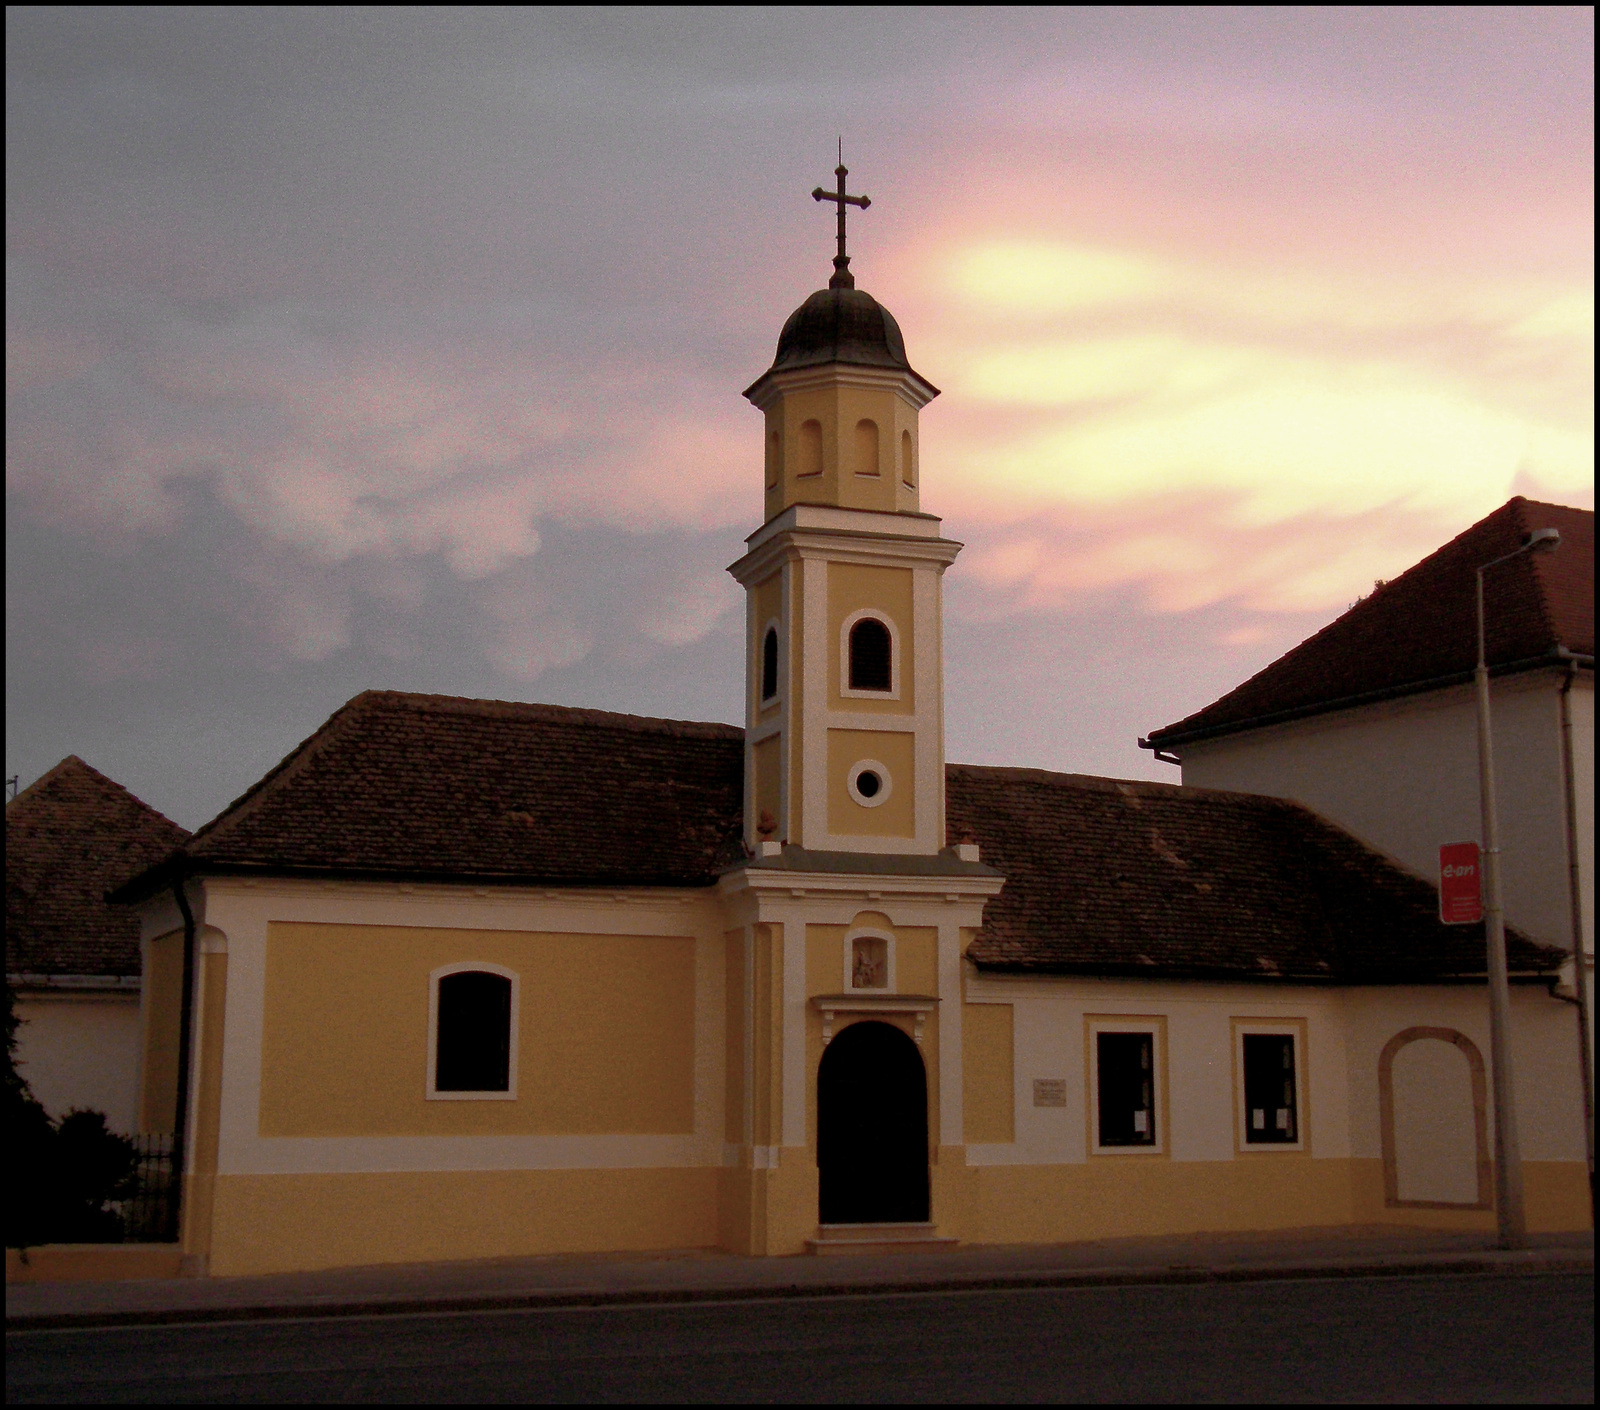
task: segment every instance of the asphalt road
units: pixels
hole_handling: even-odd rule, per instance
[[[465,1402],[670,1401],[1593,1401],[1593,1275],[1423,1276],[816,1298],[679,1306],[394,1316],[7,1334],[7,1401],[187,1402],[422,1401]]]

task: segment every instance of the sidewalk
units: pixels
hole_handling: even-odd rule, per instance
[[[15,1284],[7,1286],[8,1330],[499,1309],[733,1300],[751,1298],[981,1289],[1463,1272],[1478,1274],[1593,1270],[1593,1237],[1590,1233],[1534,1237],[1528,1251],[1500,1252],[1487,1237],[1375,1226],[1257,1234],[1125,1239],[1058,1245],[971,1246],[936,1252],[761,1258],[698,1250],[646,1255],[582,1255],[371,1267],[249,1277]]]

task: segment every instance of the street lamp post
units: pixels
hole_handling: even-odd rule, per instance
[[[1478,567],[1476,589],[1478,654],[1475,675],[1483,860],[1484,906],[1490,1016],[1490,1037],[1495,1126],[1496,1206],[1500,1246],[1509,1249],[1522,1248],[1527,1240],[1520,1147],[1515,1108],[1510,1043],[1509,980],[1504,928],[1484,609],[1484,576],[1487,570],[1529,552],[1559,546],[1559,531],[1548,527],[1527,534],[1518,550]]]

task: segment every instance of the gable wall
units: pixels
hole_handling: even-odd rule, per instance
[[[1475,705],[1470,686],[1460,687],[1182,746],[1184,784],[1293,798],[1353,833],[1417,874],[1437,884],[1438,848],[1443,843],[1480,838]],[[1492,682],[1492,709],[1507,921],[1536,939],[1568,949],[1571,945],[1557,691],[1561,676],[1552,672],[1505,678]],[[1573,688],[1586,935],[1593,935],[1593,739],[1592,680]]]

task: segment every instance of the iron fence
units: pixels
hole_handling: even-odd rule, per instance
[[[124,1242],[167,1242],[177,1238],[177,1189],[173,1174],[173,1137],[169,1134],[137,1135],[129,1138],[134,1144],[137,1160],[131,1197],[111,1205],[122,1221]]]

